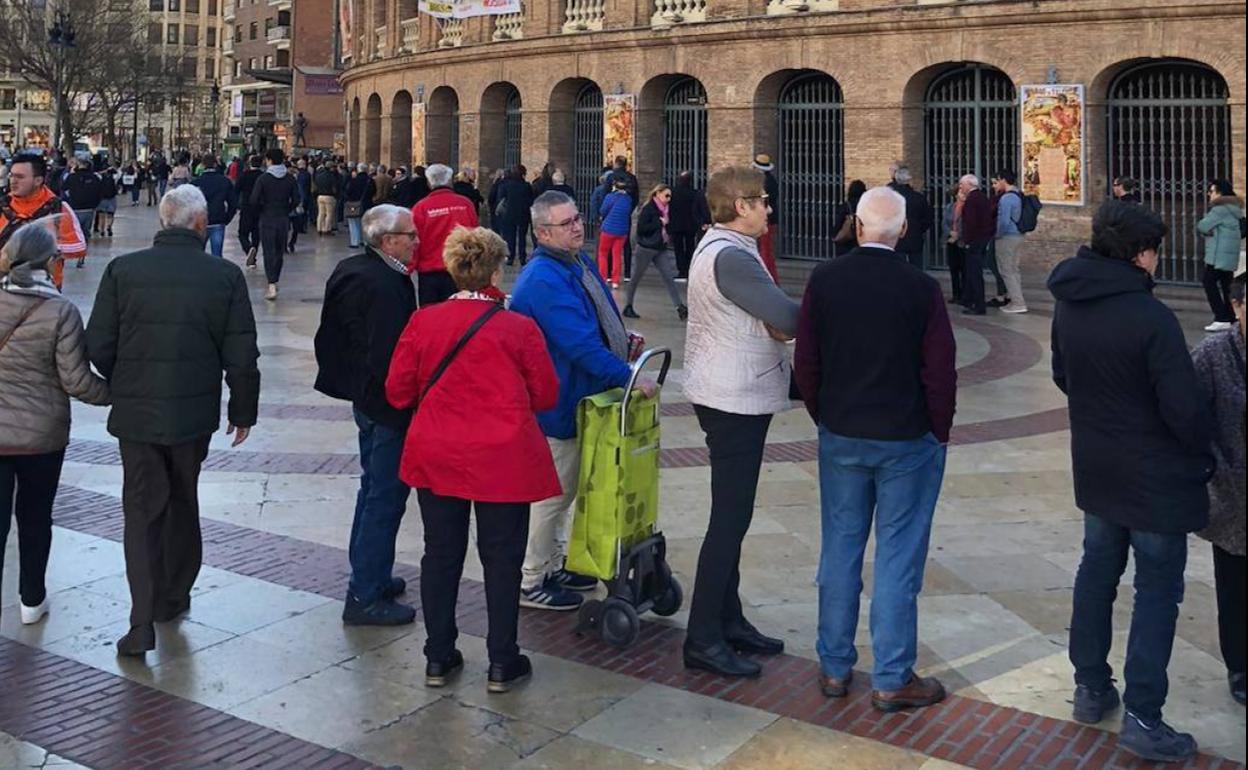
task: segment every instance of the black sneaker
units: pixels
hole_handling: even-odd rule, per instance
[[[444,661],[428,661],[426,666],[425,683],[427,687],[440,688],[446,686],[450,678],[463,668],[464,660],[461,651],[454,650]]]
[[[1096,724],[1102,721],[1106,715],[1117,709],[1121,701],[1117,690],[1111,683],[1105,690],[1096,691],[1084,685],[1077,686],[1074,697],[1073,716],[1075,720],[1084,724]]]
[[[490,664],[487,681],[487,692],[496,694],[508,692],[518,684],[532,676],[531,662],[527,656],[521,655],[511,664]]]
[[[688,316],[688,310],[687,306],[683,305],[679,305],[677,308],[677,313],[680,320],[683,321],[687,320]]]
[[[396,576],[391,578],[390,582],[383,591],[382,596],[387,599],[392,599],[405,593],[407,588],[406,581],[401,577]]]
[[[1118,743],[1121,748],[1128,752],[1147,760],[1161,762],[1177,762],[1185,760],[1195,755],[1197,751],[1197,743],[1192,735],[1175,731],[1171,726],[1160,720],[1151,725],[1129,712],[1125,712]]]
[[[635,310],[631,305],[627,305],[621,312],[621,315],[626,318],[635,319],[639,319],[640,317]]]
[[[586,592],[594,590],[598,583],[598,579],[588,576],[571,572],[565,569],[561,569],[549,576],[550,581],[563,588],[573,591],[582,592]]]
[[[342,618],[345,625],[356,626],[396,626],[414,623],[416,612],[413,607],[398,603],[390,599],[382,598],[366,606],[349,595],[343,610]]]
[[[1228,676],[1228,683],[1231,695],[1235,701],[1241,705],[1245,705],[1245,673],[1241,672],[1237,673],[1231,672]]]
[[[1000,299],[994,297],[994,298],[988,300],[985,304],[988,307],[997,308],[1001,308],[1009,305],[1011,301],[1009,297],[1007,297]]]

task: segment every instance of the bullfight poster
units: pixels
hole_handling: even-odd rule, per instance
[[[1044,84],[1020,86],[1022,121],[1022,152],[1021,177],[1023,192],[1036,195],[1045,204],[1082,206],[1085,201],[1084,162],[1084,117],[1085,109],[1084,86],[1076,84]]]
[[[419,0],[418,8],[420,12],[437,18],[448,19],[459,19],[489,15],[503,15],[523,12],[521,0]]]
[[[426,104],[422,102],[416,102],[412,104],[411,119],[412,140],[411,155],[413,165],[421,165],[425,164],[426,146]]]
[[[632,94],[603,94],[604,162],[610,165],[618,155],[625,157],[631,167],[635,151],[635,129],[636,97]]]

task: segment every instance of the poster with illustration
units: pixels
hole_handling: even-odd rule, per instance
[[[632,94],[603,94],[604,162],[610,165],[618,155],[625,157],[631,167],[635,151],[635,119],[636,97]]]
[[[354,3],[346,0],[339,4],[339,39],[343,41],[341,59],[351,59],[354,40],[353,9]]]
[[[515,14],[523,11],[521,0],[419,0],[418,7],[419,11],[436,18],[449,19],[460,19],[478,16]]]
[[[1068,205],[1083,205],[1085,201],[1084,166],[1084,86],[1076,84],[1021,85],[1021,144],[1022,148],[1021,185],[1026,194],[1035,194],[1045,204]]]
[[[412,137],[411,157],[413,165],[424,165],[426,149],[426,104],[422,102],[412,103],[412,115],[411,119]]]

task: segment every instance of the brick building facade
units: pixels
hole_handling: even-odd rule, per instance
[[[960,172],[992,173],[1001,164],[1017,169],[1017,112],[1008,112],[1021,84],[1082,83],[1086,91],[1084,164],[1086,204],[1046,208],[1027,258],[1055,261],[1085,238],[1092,211],[1106,195],[1111,173],[1135,173],[1183,237],[1171,245],[1176,259],[1198,260],[1187,234],[1211,175],[1226,175],[1242,190],[1245,183],[1245,7],[1242,0],[1180,0],[1140,3],[1129,0],[998,0],[949,2],[876,0],[526,0],[524,14],[446,22],[417,15],[414,0],[355,0],[348,66],[343,78],[348,109],[348,152],[352,158],[393,164],[410,162],[413,103],[423,103],[426,160],[448,160],[487,172],[513,157],[535,170],[550,159],[578,180],[592,179],[576,122],[603,92],[637,95],[635,170],[644,185],[672,175],[676,163],[713,168],[767,152],[778,159],[778,173],[808,208],[828,211],[850,179],[887,182],[889,163],[902,158],[938,203],[941,188]],[[824,190],[802,192],[798,164],[814,162]],[[1138,122],[1128,129],[1158,132],[1151,138],[1111,138],[1111,120]],[[1191,281],[1190,265],[1171,265],[1171,279]],[[791,104],[803,81],[811,98]],[[1193,143],[1191,134],[1203,131],[1215,139]],[[934,116],[951,114],[951,124],[936,126]],[[812,112],[795,124],[793,109]],[[789,219],[813,216],[794,210]]]

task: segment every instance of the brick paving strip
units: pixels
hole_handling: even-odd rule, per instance
[[[816,685],[818,662],[788,654],[768,659],[761,679],[731,680],[684,669],[680,654],[683,629],[643,620],[641,638],[627,650],[610,647],[593,636],[573,634],[575,618],[563,613],[522,612],[520,640],[526,649],[663,685],[755,708],[982,770],[1033,768],[1049,770],[1133,770],[1147,766],[1119,749],[1112,733],[953,694],[939,707],[887,715],[872,708],[865,674],[857,677],[849,699],[825,699]],[[0,641],[0,680],[6,683],[6,699],[0,710],[0,729],[79,762],[84,747],[129,740],[125,745],[150,752],[184,750],[207,742],[201,735],[240,728],[222,728],[232,717],[84,666],[83,680],[98,697],[82,698],[78,687],[64,688],[62,677],[27,674],[16,691],[9,684],[9,669],[24,671],[30,664],[17,665],[15,660],[35,660],[39,670],[70,670],[72,663],[39,651],[12,652],[17,643]],[[205,564],[294,589],[340,599],[349,573],[345,550],[205,518],[202,523]],[[61,487],[54,518],[58,526],[117,541],[123,530],[120,501],[110,496],[72,487]],[[484,637],[487,625],[483,585],[465,580],[460,591],[459,624],[461,632]],[[1202,754],[1182,767],[1194,770],[1244,770],[1243,763]],[[200,715],[199,720],[165,719],[164,709],[136,708],[152,699],[162,699]],[[71,723],[57,707],[40,707],[45,688],[78,705]],[[407,600],[419,606],[417,567],[400,564],[397,570],[410,580]],[[261,744],[296,740],[268,730],[250,740],[247,751],[262,751]],[[157,728],[147,742],[128,738],[149,724]],[[9,692],[19,693],[23,706],[9,705]],[[348,763],[352,758],[341,755],[342,767],[365,767]],[[202,725],[190,731],[182,723]]]

